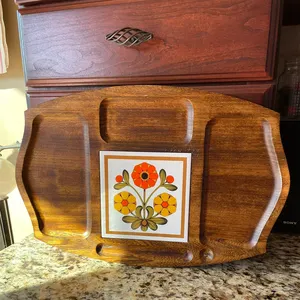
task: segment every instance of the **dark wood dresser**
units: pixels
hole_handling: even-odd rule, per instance
[[[31,217],[37,238],[71,252],[114,262],[153,266],[188,266],[229,261],[265,253],[268,235],[283,206],[289,187],[289,176],[279,133],[279,114],[263,107],[273,108],[276,83],[275,69],[279,29],[281,21],[282,0],[121,0],[37,1],[19,0],[19,25],[28,97],[30,109],[26,112],[26,126],[17,166],[18,185]],[[69,94],[74,95],[43,103],[51,99]],[[172,219],[165,219],[176,211],[180,212]],[[141,194],[130,183],[131,178],[140,190]],[[171,174],[177,175],[178,186],[172,184],[175,177]],[[155,260],[149,258],[149,244]],[[132,188],[134,195],[121,188]],[[106,89],[100,88],[114,85],[125,85]],[[203,92],[196,89],[217,92],[221,94]],[[165,189],[163,194],[158,194],[158,188]],[[222,94],[240,97],[244,101]],[[168,223],[170,227],[158,228]],[[174,88],[175,86],[195,88]],[[75,92],[90,90],[80,94]],[[154,187],[159,176],[158,186]]]
[[[29,106],[33,107],[42,102],[58,97],[83,90],[99,88],[112,85],[153,84],[183,85],[235,96],[272,108],[274,99],[276,53],[282,4],[282,0],[170,0],[166,1],[156,0],[93,0],[71,1],[29,0],[15,0],[19,7],[19,25],[24,69],[25,73]],[[151,33],[152,39],[132,47],[128,47],[106,40],[107,35],[127,27],[134,28]]]

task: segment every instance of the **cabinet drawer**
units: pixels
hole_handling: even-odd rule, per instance
[[[225,94],[247,100],[266,107],[272,108],[273,104],[273,99],[274,85],[270,84],[258,84],[238,85],[234,84],[218,85],[189,86],[196,88],[207,91]],[[28,107],[35,107],[39,104],[56,98],[80,92],[87,89],[99,89],[99,87],[88,87],[83,88],[65,88],[43,89],[29,89],[27,93],[28,103]]]
[[[20,9],[20,24],[24,62],[28,86],[79,85],[95,85],[144,83],[207,82],[261,80],[271,79],[273,75],[273,60],[276,42],[279,8],[280,0],[183,0],[163,1],[159,0],[137,1],[113,1],[108,1],[55,4]],[[125,27],[138,28],[153,34],[153,39],[136,46],[128,48],[106,40],[106,35]]]

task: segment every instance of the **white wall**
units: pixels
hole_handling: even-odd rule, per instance
[[[17,26],[16,11],[16,7],[13,0],[2,0],[4,20],[6,28],[6,33],[9,55],[10,65],[6,74],[0,74],[0,144],[3,145],[11,144],[22,139],[24,127],[24,112],[26,109],[26,103],[24,79],[22,68]],[[26,236],[32,233],[33,231],[30,219],[17,188],[13,192],[8,195],[9,199],[8,201],[12,224],[13,231],[15,242],[22,240]],[[6,150],[1,152],[2,155],[13,163],[15,163],[17,155],[17,151],[13,150]]]

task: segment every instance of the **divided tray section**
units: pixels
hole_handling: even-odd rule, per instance
[[[269,122],[259,117],[252,118],[244,116],[243,118],[217,118],[210,121],[207,125],[206,130],[204,164],[204,170],[203,193],[201,215],[201,242],[205,244],[214,241],[251,248],[256,245],[264,228],[280,197],[282,186],[282,179],[276,153],[274,148],[271,129]]]
[[[40,231],[45,235],[53,237],[66,237],[73,235],[85,237],[90,231],[90,191],[89,140],[88,125],[82,117],[76,114],[68,113],[44,113],[36,116],[33,120],[31,135],[24,161],[22,176],[25,188],[37,217]]]
[[[194,115],[192,103],[187,99],[175,97],[114,97],[112,98],[107,98],[101,102],[100,109],[100,136],[108,143],[115,143],[138,144],[142,146],[146,144],[169,144],[184,145],[190,143],[193,133],[193,119]]]

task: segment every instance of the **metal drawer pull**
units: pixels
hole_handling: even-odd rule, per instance
[[[109,34],[106,35],[106,40],[115,42],[116,43],[120,45],[123,45],[127,47],[136,46],[153,38],[153,34],[134,28],[126,27]]]

